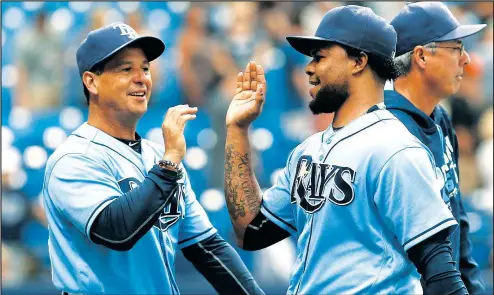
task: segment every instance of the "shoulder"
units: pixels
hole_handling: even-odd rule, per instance
[[[408,149],[414,149],[416,148],[425,150],[429,154],[431,153],[426,146],[415,136],[411,133],[405,125],[391,113],[385,110],[381,110],[375,112],[380,119],[374,124],[362,132],[362,136],[359,140],[369,145],[369,151],[377,158],[385,162],[390,158],[401,151]]]
[[[66,173],[77,170],[76,167],[89,166],[103,166],[106,161],[106,152],[103,146],[95,144],[94,143],[91,138],[84,137],[76,133],[77,129],[60,145],[57,148],[47,161],[46,170],[45,174],[51,174],[54,168],[57,167],[57,169],[63,168]]]
[[[367,139],[366,143],[378,147],[382,150],[394,149],[409,145],[416,146],[422,146],[419,140],[409,132],[405,125],[393,114],[387,110],[378,110],[364,115],[361,120],[349,128],[343,136],[348,137],[355,137],[362,141]]]

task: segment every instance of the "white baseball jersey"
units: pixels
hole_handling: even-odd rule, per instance
[[[49,159],[46,168],[43,191],[44,204],[49,226],[49,251],[51,262],[53,283],[58,289],[72,293],[97,294],[180,294],[174,276],[174,259],[176,251],[205,239],[216,233],[205,212],[198,202],[186,174],[179,181],[179,188],[171,203],[165,207],[156,225],[140,239],[131,250],[123,252],[113,250],[94,243],[90,239],[90,229],[97,215],[108,205],[120,195],[141,184],[148,172],[164,154],[163,147],[142,138],[142,154],[137,153],[129,146],[96,128],[85,123],[74,131]]]
[[[261,211],[272,221],[297,237],[297,255],[288,290],[288,294],[418,294],[422,293],[419,274],[414,265],[407,257],[406,251],[418,243],[446,228],[454,230],[457,224],[441,197],[440,189],[443,185],[435,175],[433,158],[429,150],[416,138],[408,132],[404,125],[386,110],[378,110],[363,115],[335,133],[330,126],[326,131],[313,135],[295,149],[290,156],[283,172],[278,176],[276,184],[264,193]]]

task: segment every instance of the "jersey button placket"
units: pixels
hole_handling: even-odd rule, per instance
[[[328,148],[328,147],[323,144],[321,147],[319,159],[321,161],[323,161],[326,155]],[[331,144],[332,138],[334,134],[332,134],[323,142],[327,145]]]

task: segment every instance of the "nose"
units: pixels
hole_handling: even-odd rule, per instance
[[[136,71],[134,76],[133,77],[133,82],[138,84],[142,84],[145,83],[146,79],[148,79],[148,77],[143,69],[140,69]]]
[[[468,65],[471,61],[471,59],[467,51],[465,50],[463,53],[463,54],[460,60],[461,65],[464,66]]]
[[[315,70],[314,61],[311,61],[306,67],[305,72],[309,77],[313,75],[315,72]]]

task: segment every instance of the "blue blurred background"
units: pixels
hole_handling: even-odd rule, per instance
[[[262,188],[268,188],[279,169],[284,167],[289,152],[309,135],[326,128],[332,119],[331,115],[312,116],[307,107],[309,83],[303,71],[308,60],[292,49],[285,40],[286,35],[313,34],[323,14],[347,2],[245,2],[223,3],[155,2],[2,2],[2,225],[2,293],[7,294],[59,294],[52,285],[47,245],[47,228],[42,206],[39,200],[46,160],[60,143],[87,118],[87,107],[76,65],[75,54],[77,47],[89,31],[115,21],[125,21],[142,34],[150,34],[161,38],[167,45],[164,55],[152,63],[153,93],[148,112],[139,123],[138,132],[142,137],[162,143],[161,122],[168,107],[183,103],[200,107],[197,119],[188,123],[186,130],[187,152],[184,163],[188,170],[196,195],[222,236],[234,245],[233,234],[222,192],[225,114],[234,90],[236,76],[251,59],[265,66],[268,87],[267,99],[262,115],[254,123],[251,132],[255,154],[256,175]],[[474,256],[481,267],[488,290],[492,294],[493,137],[492,88],[493,22],[492,2],[447,2],[460,23],[487,23],[488,27],[481,33],[464,40],[472,62],[466,69],[459,93],[445,101],[444,105],[452,117],[460,143],[461,184],[466,208],[470,219]],[[263,289],[270,294],[285,294],[295,253],[293,241],[288,239],[267,249],[253,253],[237,250]],[[215,294],[214,290],[178,252],[176,271],[182,294]],[[404,2],[351,2],[369,7],[389,21],[403,8]]]

